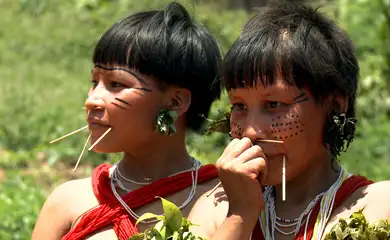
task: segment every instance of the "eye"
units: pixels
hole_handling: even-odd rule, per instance
[[[127,88],[127,86],[123,84],[118,82],[113,81],[110,83],[112,88]]]
[[[275,101],[270,101],[265,103],[266,107],[266,108],[273,109],[277,108],[283,105],[282,104],[282,103]]]
[[[247,108],[244,104],[238,103],[234,103],[236,104],[232,104],[231,109],[231,111],[243,111],[247,109]]]

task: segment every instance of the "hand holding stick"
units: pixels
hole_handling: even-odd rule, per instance
[[[285,201],[286,197],[286,175],[286,165],[285,156],[283,156],[282,177],[282,200]],[[266,143],[276,143],[280,144],[284,142],[282,141],[277,140],[273,140],[261,139],[263,140],[258,140],[255,142]],[[205,196],[209,197],[216,189],[222,185],[222,184],[220,181],[215,187],[210,190],[210,192]]]

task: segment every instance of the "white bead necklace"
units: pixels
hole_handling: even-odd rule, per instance
[[[274,192],[274,187],[266,187],[264,192],[265,210],[259,218],[261,228],[264,234],[265,240],[275,240],[275,230],[280,233],[287,236],[291,235],[295,236],[299,231],[302,225],[305,224],[304,240],[306,240],[306,235],[310,217],[313,209],[318,200],[321,199],[320,209],[318,217],[319,221],[317,223],[315,236],[317,235],[316,239],[321,239],[328,221],[332,212],[336,194],[339,188],[344,181],[351,176],[344,168],[342,167],[338,178],[327,191],[319,194],[310,202],[298,218],[291,220],[281,218],[276,216]],[[282,228],[290,228],[295,226],[294,230],[287,231]]]
[[[137,182],[129,179],[128,178],[124,178],[117,167],[119,163],[115,163],[110,169],[110,174],[109,172],[110,180],[110,184],[114,195],[126,211],[136,220],[138,220],[140,216],[133,211],[123,200],[121,196],[117,193],[116,186],[128,192],[132,191],[129,189],[124,187],[123,184],[119,178],[119,176],[125,180],[137,184]],[[196,192],[197,181],[198,177],[198,170],[202,165],[200,161],[193,159],[193,166],[189,169],[181,171],[169,176],[170,177],[186,172],[191,172],[192,180],[192,187],[190,192],[187,198],[179,207],[180,210],[189,204],[193,198]],[[148,220],[140,221],[143,223],[153,223],[159,220],[154,219],[152,220]],[[147,185],[142,183],[141,185]]]

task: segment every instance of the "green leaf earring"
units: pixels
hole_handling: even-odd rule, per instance
[[[178,119],[177,112],[175,111],[165,109],[161,109],[156,118],[156,122],[154,127],[155,131],[163,135],[171,136],[172,135],[176,132],[175,121]]]

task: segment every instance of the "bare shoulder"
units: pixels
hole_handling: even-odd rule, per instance
[[[212,191],[210,190],[220,181],[218,180],[201,196],[197,201],[192,209],[188,218],[191,222],[200,225],[192,230],[199,235],[207,238],[211,237],[224,220],[228,212],[228,201],[224,191],[222,187],[218,187],[216,190]]]
[[[368,221],[372,222],[373,221],[386,219],[390,220],[390,206],[388,203],[390,199],[390,181],[381,181],[383,182],[378,182],[362,187],[357,190],[339,207],[335,210],[329,222],[331,226],[341,218],[348,218],[352,213],[363,209],[363,212],[368,220]]]
[[[390,222],[390,203],[389,205],[390,197],[390,181],[380,181],[382,182],[377,182],[370,185],[365,189],[365,191],[367,195],[367,210],[369,210],[378,217],[374,217],[377,218],[382,219],[387,218]]]
[[[88,205],[86,202],[93,197],[93,194],[90,177],[82,179],[69,181],[61,184],[53,190],[46,200],[39,214],[33,233],[32,239],[59,239],[68,231],[77,214],[80,214],[80,211]]]

